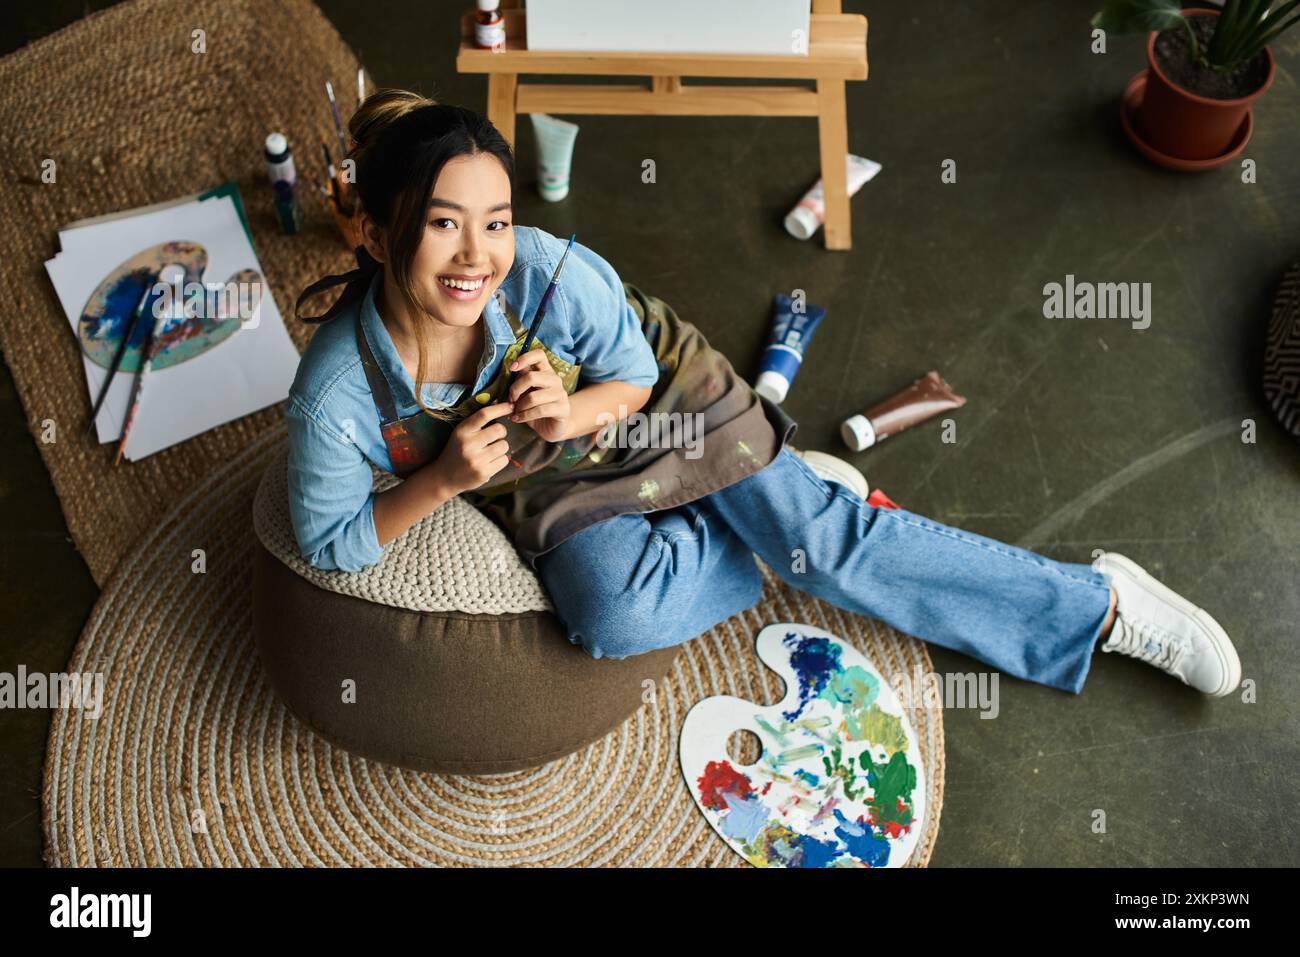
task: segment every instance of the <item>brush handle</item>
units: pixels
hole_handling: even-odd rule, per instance
[[[130,430],[135,419],[143,393],[145,380],[150,372],[153,360],[157,351],[159,333],[166,325],[169,318],[157,315],[157,302],[150,311],[152,315],[152,322],[141,352],[141,366],[134,385],[132,398],[124,424],[114,464],[119,465],[122,459]],[[177,287],[185,275],[184,269],[176,264],[170,264],[159,270],[157,282]],[[179,308],[181,315],[177,318],[183,318],[184,306],[177,307],[173,302],[173,309]]]
[[[151,290],[147,287],[140,303],[132,316],[127,328],[118,344],[109,372],[102,384],[91,412],[90,421],[86,434],[90,435],[95,429],[97,418],[114,377],[120,369],[120,365],[130,341],[133,337],[137,326],[145,308],[145,304],[150,298]]]
[[[157,329],[159,320],[155,319],[155,326],[145,344],[143,354],[143,363],[134,384],[132,399],[125,422],[114,462],[115,467],[121,462],[129,434],[136,417],[144,387],[144,383],[150,370],[152,359],[153,334]]]
[[[520,355],[528,351],[534,341],[536,333],[547,310],[551,298],[558,286],[558,282],[552,281],[539,304],[522,349]]]

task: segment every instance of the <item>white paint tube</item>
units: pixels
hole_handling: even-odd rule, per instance
[[[823,181],[821,177],[784,219],[785,229],[797,239],[806,240],[813,236],[823,224],[825,215]],[[847,154],[847,191],[850,198],[867,182],[883,169],[880,163],[852,154]]]
[[[531,113],[531,117],[536,139],[538,163],[538,186],[540,195],[544,200],[555,202],[562,200],[568,193],[574,143],[579,127],[575,124],[545,114]]]

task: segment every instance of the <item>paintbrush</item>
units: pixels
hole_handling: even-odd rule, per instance
[[[522,347],[516,359],[520,358],[529,351],[548,306],[550,300],[557,289],[561,272],[570,251],[576,238],[576,234],[572,234],[567,247],[559,262],[548,287],[540,301],[526,337]],[[505,385],[508,385],[513,376],[508,375]]]
[[[319,138],[328,177],[328,187],[326,194],[331,201],[333,206],[341,212],[342,208],[338,194],[337,173],[330,152],[323,136]]]
[[[95,429],[96,421],[112,381],[119,369],[127,347],[133,336],[151,292],[151,287],[146,285],[145,291],[137,307],[132,316],[116,350],[109,372],[101,386],[93,406],[86,434],[88,437]]]
[[[130,431],[135,420],[144,391],[146,380],[151,370],[154,357],[158,345],[157,340],[159,333],[167,323],[169,316],[157,316],[157,308],[155,305],[152,325],[148,336],[142,348],[141,357],[142,361],[134,385],[132,398],[124,425],[113,465],[118,466],[122,460]],[[185,275],[182,267],[174,264],[165,267],[159,272],[158,281],[166,283],[174,288],[178,288]],[[173,300],[172,310],[184,308]]]
[[[576,238],[576,234],[572,234],[565,251],[539,304],[522,347],[515,359],[525,354],[533,342],[550,300],[558,285],[560,275],[568,254]],[[506,377],[502,386],[502,396],[507,396],[509,386],[513,376],[507,368]],[[523,467],[512,456],[508,456],[517,469]]]
[[[348,149],[342,121],[331,82],[327,80],[325,84],[328,99],[342,154],[346,156]]]

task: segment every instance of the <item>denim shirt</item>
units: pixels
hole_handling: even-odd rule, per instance
[[[344,311],[317,330],[303,355],[284,408],[289,437],[288,480],[290,514],[301,553],[315,568],[355,571],[376,563],[382,555],[374,524],[371,465],[390,473],[392,466],[356,344],[355,325],[358,321],[388,382],[399,417],[418,412],[413,381],[374,305],[383,272],[378,272],[360,305]],[[578,385],[617,380],[642,387],[656,384],[659,374],[656,358],[614,268],[591,249],[575,241],[536,337],[560,358],[581,365]],[[502,296],[527,328],[568,243],[539,228],[515,225],[516,255],[508,275],[482,312],[487,334],[472,389],[476,394],[495,374],[515,336],[498,297]],[[422,395],[428,407],[455,405],[464,393],[464,384],[426,382]]]

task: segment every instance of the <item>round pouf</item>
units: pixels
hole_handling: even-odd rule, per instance
[[[595,659],[568,640],[539,581],[501,529],[465,501],[455,497],[386,546],[380,562],[358,572],[322,571],[306,563],[298,549],[287,510],[287,449],[274,459],[260,482],[254,504],[254,527],[262,547],[255,549],[252,595],[254,636],[266,673],[277,695],[298,718],[331,743],[360,756],[420,771],[465,774],[505,773],[536,767],[570,754],[607,735],[641,706],[646,687],[654,687],[672,668],[679,646],[621,660]],[[389,488],[399,480],[375,470],[374,490]]]

